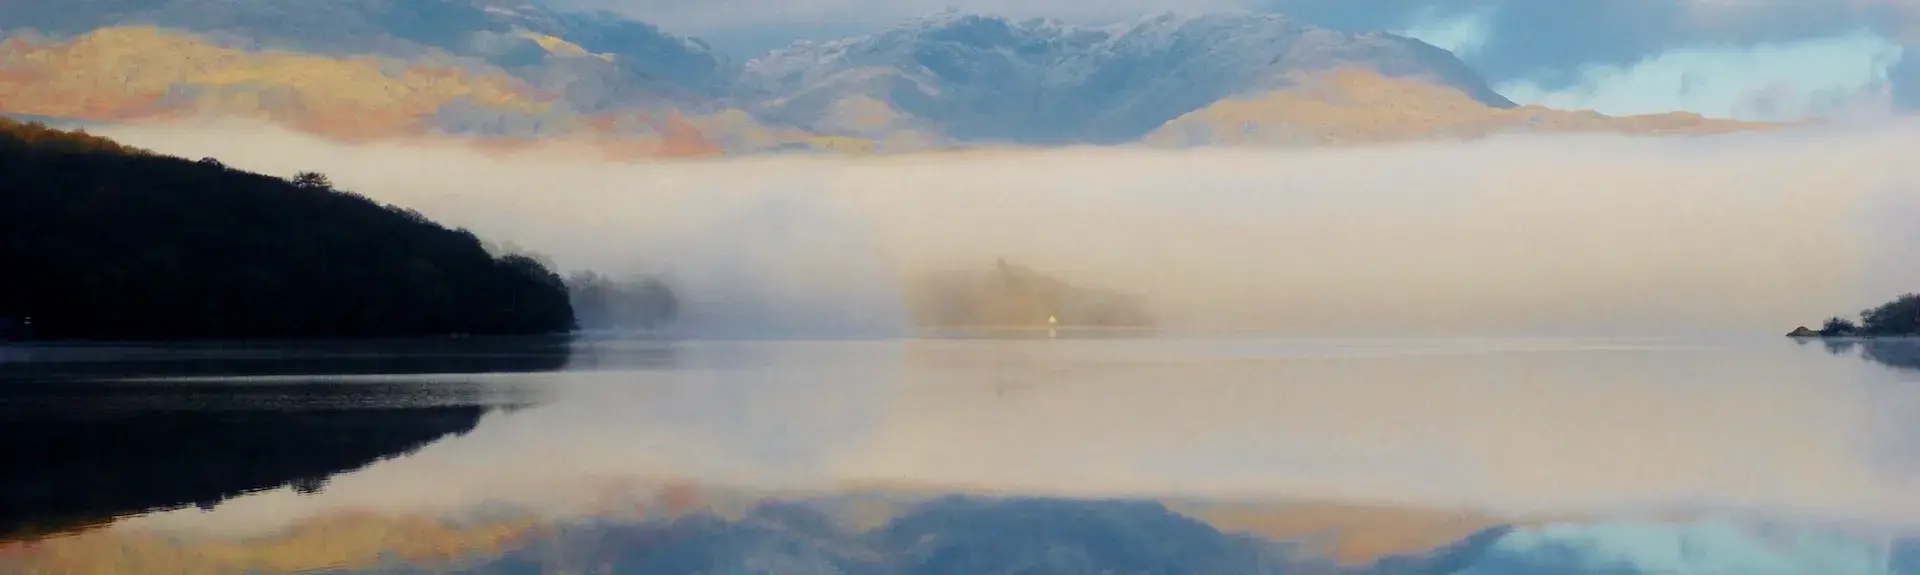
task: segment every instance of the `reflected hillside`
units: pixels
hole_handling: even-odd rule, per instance
[[[267,537],[234,541],[170,539],[158,533],[104,531],[46,542],[17,564],[33,572],[352,573],[459,573],[512,575],[542,573],[759,573],[930,574],[995,573],[1448,574],[1472,563],[1511,529],[1499,526],[1356,563],[1326,554],[1317,544],[1225,528],[1154,501],[1044,497],[920,496],[872,493],[770,499],[676,485],[628,493],[627,506],[612,506],[590,516],[545,521],[514,513],[463,519],[347,512],[306,521]]]
[[[1864,358],[1876,363],[1903,370],[1920,371],[1920,339],[1871,339],[1858,342]]]
[[[1862,339],[1840,338],[1825,338],[1816,340],[1810,339],[1798,340],[1803,346],[1815,340],[1830,353],[1837,355],[1850,355],[1857,351],[1860,357],[1873,363],[1905,371],[1920,371],[1920,338],[1870,338]]]
[[[0,468],[0,539],[24,539],[99,525],[130,514],[193,505],[208,508],[225,499],[255,491],[290,487],[307,494],[321,489],[329,477],[412,452],[436,441],[470,432],[489,409],[486,390],[476,385],[121,385],[67,382],[56,385],[10,384],[0,389]]]
[[[0,418],[10,442],[5,507],[17,533],[67,531],[146,506],[186,506],[60,537],[0,540],[0,573],[1228,573],[1468,575],[1917,575],[1912,537],[1920,532],[1911,481],[1913,374],[1770,339],[1307,340],[1203,335],[1138,340],[684,341],[599,336],[582,337],[565,373],[452,376],[227,378],[13,381],[0,385]],[[473,433],[344,476],[337,472],[473,428],[480,407],[513,403],[507,388],[540,394],[541,408],[484,420]],[[277,487],[198,510],[191,506],[243,490]],[[1894,340],[1877,340],[1873,357],[1892,357]],[[60,503],[23,520],[12,509]]]
[[[574,347],[572,336],[466,338],[381,341],[377,340],[273,344],[255,343],[237,344],[216,342],[154,346],[135,344],[32,346],[0,346],[0,381],[37,381],[104,378],[135,374],[146,378],[299,375],[526,373],[558,371],[566,368]]]
[[[758,573],[807,574],[1142,573],[1360,575],[1675,575],[1737,573],[1763,575],[1913,575],[1917,573],[1915,540],[1865,537],[1813,526],[1740,524],[1716,519],[1488,526],[1453,538],[1359,562],[1331,554],[1313,538],[1281,537],[1229,528],[1149,500],[951,495],[924,498],[876,493],[778,499],[736,505],[735,497],[684,484],[641,496],[591,516],[548,521],[508,512],[464,519],[346,513],[313,519],[267,537],[230,541],[167,538],[163,533],[105,531],[49,541],[11,564],[33,573],[338,573],[519,575],[541,573]],[[1272,519],[1284,521],[1295,512],[1276,506]],[[1365,542],[1379,532],[1344,534]]]
[[[644,522],[587,522],[546,530],[497,558],[469,561],[459,573],[515,575],[538,573],[725,573],[962,574],[989,573],[1442,574],[1463,568],[1507,530],[1494,528],[1431,551],[1391,557],[1368,565],[1342,565],[1311,549],[1250,534],[1226,532],[1153,501],[946,496],[907,506],[901,513],[869,529],[855,528],[826,501],[766,501],[733,517],[704,513]],[[445,573],[445,565],[414,564],[375,572],[396,573]]]

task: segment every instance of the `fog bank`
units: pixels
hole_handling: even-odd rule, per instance
[[[1001,256],[1083,285],[1137,293],[1167,327],[1254,328],[1306,334],[1779,332],[1919,289],[1920,221],[1920,122],[1908,120],[1874,127],[1823,127],[1784,133],[1662,139],[1586,136],[1516,136],[1477,142],[1311,150],[1211,150],[1079,149],[965,152],[881,157],[784,156],[614,166],[560,145],[506,156],[446,145],[342,145],[256,126],[118,127],[99,132],[131,144],[187,157],[215,156],[236,167],[282,175],[310,169],[327,173],[340,186],[552,257],[562,268],[666,274],[685,289],[687,328],[711,333],[892,334],[909,328],[898,288],[907,273],[991,266]]]

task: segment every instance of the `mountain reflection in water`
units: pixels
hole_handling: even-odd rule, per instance
[[[1920,344],[1892,339],[1795,346],[1779,341],[1489,340],[1324,342],[1237,337],[1137,337],[1103,333],[1046,340],[971,337],[905,341],[674,342],[609,338],[324,345],[0,348],[0,529],[0,573],[1225,573],[1470,575],[1691,573],[1920,575]]]

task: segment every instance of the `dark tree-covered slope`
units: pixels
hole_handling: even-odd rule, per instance
[[[323,176],[308,173],[291,181],[227,168],[213,160],[190,161],[129,148],[103,138],[0,119],[0,337],[127,339],[304,338],[551,333],[574,328],[566,284],[543,264],[523,256],[494,257],[471,232],[444,228],[415,212],[381,205],[352,193],[332,189]]]
[[[1862,311],[1858,322],[1837,316],[1826,320],[1818,331],[1801,326],[1789,333],[1789,337],[1920,337],[1920,293],[1909,293],[1879,306]]]

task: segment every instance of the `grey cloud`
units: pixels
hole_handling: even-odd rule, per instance
[[[1903,50],[1902,59],[1889,70],[1889,80],[1892,90],[1893,105],[1898,109],[1907,111],[1920,110],[1920,45],[1910,45]]]

